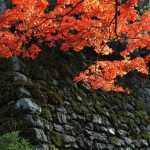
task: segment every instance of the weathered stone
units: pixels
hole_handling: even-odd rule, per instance
[[[61,124],[66,124],[67,122],[67,120],[66,115],[60,112],[57,113],[58,122]]]
[[[33,147],[36,148],[33,150],[49,150],[49,149],[48,145],[42,144],[41,146],[41,144]]]
[[[107,138],[105,134],[95,133],[97,132],[92,132],[92,134],[89,138],[92,140],[97,140],[95,141],[103,142],[107,143],[107,141],[108,143]]]
[[[71,144],[66,144],[65,147],[67,149],[71,147]]]
[[[100,143],[94,143],[93,146],[92,150],[101,150],[107,148],[107,145]]]
[[[117,134],[121,137],[123,137],[127,135],[128,134],[125,130],[119,129],[118,131],[117,129]]]
[[[45,125],[44,126],[45,130],[48,131],[52,131],[53,127],[50,123]]]
[[[50,144],[49,148],[50,147],[48,150],[60,150],[54,146],[56,145]]]
[[[139,148],[141,147],[141,142],[137,140],[133,140],[134,145]]]
[[[18,110],[23,111],[27,111],[31,113],[35,113],[40,114],[41,112],[41,107],[39,107],[36,103],[32,102],[30,98],[23,98],[19,99],[16,103],[15,109],[16,108]]]
[[[70,113],[74,113],[74,111],[72,107],[68,107],[70,108],[67,108],[67,113],[72,114]]]
[[[83,133],[83,129],[80,123],[76,121],[72,120],[74,121],[72,121],[74,126],[74,131],[76,135],[82,134]]]
[[[60,108],[59,106],[58,110],[57,108],[58,112],[63,112],[65,115],[67,112],[65,108],[61,106]]]
[[[104,117],[103,116],[102,123],[105,127],[109,127],[110,125],[110,123],[106,117]]]
[[[76,113],[72,113],[72,117],[73,119],[77,119],[77,117]]]
[[[130,112],[127,112],[127,116],[130,118],[135,119],[135,114]]]
[[[78,145],[80,145],[78,146],[85,150],[86,148],[86,144],[84,139],[84,135],[82,134],[78,136],[76,140]]]
[[[126,137],[124,137],[125,142],[127,145],[131,145],[132,141],[130,138]]]
[[[142,139],[141,142],[141,146],[144,147],[148,147],[148,142],[144,139]]]
[[[14,81],[21,81],[28,82],[29,81],[27,77],[24,75],[18,72],[14,72]]]
[[[55,124],[54,125],[54,129],[59,132],[64,132],[64,130],[63,126]]]
[[[11,57],[13,58],[11,59],[13,63],[13,70],[15,71],[19,71],[20,69],[20,63],[21,63],[18,58],[17,56],[13,56],[15,57]]]
[[[150,131],[150,124],[147,125],[147,130]]]
[[[24,118],[25,123],[29,126],[30,126],[38,128],[43,128],[44,126],[42,121],[35,116],[31,115],[32,114],[27,114]]]
[[[85,129],[84,131],[86,135],[91,136],[93,135],[93,132]]]
[[[93,123],[102,124],[102,120],[100,116],[94,116]]]
[[[25,97],[28,98],[26,97],[31,97],[31,93],[25,88],[23,87],[19,87],[18,90],[19,94],[19,98],[23,98]]]
[[[63,135],[63,141],[66,143],[72,143],[76,141],[76,139],[72,136],[67,135]]]
[[[136,124],[135,126],[136,134],[138,135],[140,132],[140,130],[138,126]]]
[[[81,120],[85,121],[85,117],[80,115],[77,115],[77,119],[80,120]]]
[[[109,117],[110,117],[110,115],[107,109],[107,108],[104,107],[103,110],[106,116]]]
[[[107,132],[110,134],[115,135],[115,129],[113,128],[107,128]]]
[[[6,2],[3,0],[1,0],[0,3],[0,14],[3,14],[6,10],[7,9]]]
[[[83,99],[78,95],[77,94],[76,98],[78,101],[82,101]]]
[[[107,132],[108,130],[106,127],[102,126],[98,128],[100,129],[100,130],[104,132]]]
[[[128,147],[127,146],[125,150],[134,150],[132,148]]]
[[[53,120],[53,119],[49,109],[47,108],[43,108],[42,110],[42,114],[46,120],[50,121],[51,123]]]
[[[79,146],[75,143],[73,143],[72,146],[73,148],[79,150]]]
[[[124,146],[125,144],[125,142],[123,140],[116,137],[111,137],[110,140],[111,138],[111,143],[115,145],[121,147],[119,146]]]
[[[132,105],[128,104],[127,103],[126,107],[128,111],[134,111],[134,109]]]
[[[70,133],[74,134],[74,127],[66,124],[65,126],[64,124],[64,128],[66,133]]]
[[[123,123],[122,122],[121,127],[122,129],[126,131],[128,131],[128,125]]]
[[[133,143],[130,145],[132,149],[135,149],[135,145]]]
[[[47,142],[47,138],[43,130],[35,128],[31,129],[34,131],[30,131],[35,134],[34,140],[37,142]]]
[[[139,126],[139,127],[141,131],[145,131],[146,129],[147,128],[143,125]]]
[[[94,128],[93,124],[89,122],[89,124],[88,122],[85,126],[85,129],[91,130],[95,129]]]

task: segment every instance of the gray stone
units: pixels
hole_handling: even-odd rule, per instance
[[[52,131],[53,127],[50,123],[45,125],[44,126],[45,130],[48,131]]]
[[[128,134],[125,130],[119,129],[118,131],[117,129],[117,134],[121,137],[123,137],[127,135]]]
[[[65,147],[66,149],[71,147],[71,144],[66,144]]]
[[[25,97],[28,98],[26,97],[31,97],[31,93],[25,88],[23,87],[19,87],[18,90],[19,94],[19,98],[23,98]]]
[[[0,14],[2,14],[6,11],[7,5],[6,7],[6,2],[3,0],[1,0],[0,3]]]
[[[67,108],[67,113],[72,114],[70,113],[74,113],[74,111],[72,107],[68,107],[70,108]]]
[[[110,115],[107,109],[107,108],[104,107],[103,109],[106,116],[109,117],[110,117]]]
[[[64,124],[64,128],[66,133],[70,133],[74,134],[74,127],[66,124],[65,126]]]
[[[27,77],[24,75],[18,72],[14,72],[14,81],[21,81],[28,82],[29,81]]]
[[[130,118],[135,119],[135,114],[130,112],[127,112],[127,116]]]
[[[73,148],[79,150],[79,146],[75,143],[73,143],[72,146]]]
[[[141,131],[145,131],[146,129],[147,128],[143,125],[139,126],[139,127]]]
[[[17,56],[13,56],[15,57],[11,57],[13,58],[11,59],[13,64],[13,70],[15,71],[19,71],[20,70],[20,66],[21,62],[19,60]]]
[[[103,117],[102,123],[105,127],[109,127],[110,125],[110,123],[106,117],[104,119]]]
[[[73,119],[77,119],[77,115],[74,113],[72,113],[72,117]]]
[[[20,63],[18,62],[14,62],[13,65],[13,70],[16,71],[20,71]]]
[[[127,146],[125,150],[134,150],[132,148],[128,147]]]
[[[64,132],[64,130],[63,126],[55,124],[54,125],[54,129],[59,132]]]
[[[117,105],[113,105],[115,106],[112,106],[113,110],[117,110],[116,111],[120,110],[118,106]]]
[[[139,148],[141,147],[141,142],[137,140],[133,140],[134,145]]]
[[[83,100],[78,94],[76,97],[78,101],[82,101]]]
[[[58,112],[57,115],[58,120],[60,124],[66,124],[67,122],[67,120],[66,115],[60,112]]]
[[[72,143],[76,141],[76,140],[73,136],[67,135],[63,135],[63,141],[66,143]]]
[[[94,143],[93,146],[92,150],[102,150],[107,148],[107,146],[105,144],[101,143]]]
[[[121,123],[121,128],[126,131],[128,131],[128,125],[124,123],[122,125]]]
[[[132,149],[135,149],[135,145],[133,144],[130,145]]]
[[[102,120],[100,116],[94,116],[93,123],[102,124]]]
[[[85,129],[84,131],[86,135],[91,136],[93,135],[93,131],[90,131]]]
[[[115,135],[115,129],[113,128],[106,128],[108,129],[108,133],[113,134],[111,135]]]
[[[136,124],[135,126],[136,134],[138,135],[140,132],[140,130],[138,126]]]
[[[128,104],[126,106],[128,111],[134,111],[134,109],[132,105]]]
[[[130,138],[126,137],[124,137],[125,142],[127,145],[131,145],[132,141]]]
[[[144,139],[142,139],[141,142],[141,146],[144,147],[148,147],[148,142]]]
[[[94,128],[93,124],[89,122],[89,124],[88,122],[85,126],[85,129],[91,130],[95,129]]]
[[[107,132],[108,130],[106,127],[102,126],[98,128],[100,129],[100,130],[104,132]]]
[[[80,115],[77,115],[77,119],[80,120],[81,120],[85,121],[85,117]]]
[[[34,140],[37,142],[47,142],[47,138],[43,130],[35,128],[33,128],[33,131],[35,135],[34,139],[35,138]]]
[[[107,143],[107,141],[108,143],[107,138],[105,134],[95,133],[97,132],[92,132],[92,134],[89,138],[92,140],[94,140]]]
[[[34,146],[34,150],[49,150],[49,149],[48,145],[42,144],[43,145],[38,145]]]
[[[84,82],[82,85],[85,89],[85,90],[90,91],[91,89],[91,87],[86,85]]]
[[[79,147],[83,148],[81,149],[86,149],[86,144],[84,139],[84,135],[82,134],[78,136],[76,140],[78,145],[79,145]]]
[[[115,137],[111,139],[111,143],[115,145],[121,147],[119,146],[124,146],[125,144],[125,142],[121,139]]]
[[[147,125],[147,130],[150,131],[150,124]]]
[[[61,106],[62,107],[60,107],[57,109],[59,112],[63,112],[65,115],[67,112],[65,108]]]
[[[19,99],[16,103],[15,108],[18,110],[31,112],[29,113],[35,113],[40,114],[42,110],[41,111],[41,107],[36,104],[37,103],[32,102],[30,98],[23,98]]]
[[[54,146],[56,145],[50,144],[49,147],[51,147],[47,150],[60,150]]]
[[[30,126],[38,128],[43,128],[44,126],[42,121],[35,116],[31,115],[32,114],[27,114],[24,118],[25,123],[29,126]]]

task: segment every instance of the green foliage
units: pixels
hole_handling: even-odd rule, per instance
[[[32,147],[29,145],[28,141],[19,137],[19,132],[10,132],[12,133],[7,133],[1,136],[0,137],[0,150],[32,150]]]

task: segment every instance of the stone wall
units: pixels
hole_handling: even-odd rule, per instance
[[[73,82],[74,76],[82,69],[87,66],[88,62],[86,62],[86,55],[70,52],[63,53],[54,49],[52,50],[43,50],[38,59],[34,60],[13,58],[11,78],[12,88],[8,93],[13,93],[11,96],[11,100],[8,98],[2,108],[10,107],[11,111],[3,112],[3,116],[5,116],[5,120],[12,118],[13,122],[12,124],[5,124],[5,130],[8,131],[10,126],[11,130],[20,130],[20,135],[30,140],[33,145],[43,150],[75,150],[73,149],[82,150],[101,150],[105,149],[112,150],[149,150],[150,144],[150,116],[149,107],[145,102],[140,92],[135,89],[131,95],[111,92],[108,93],[101,90],[93,90],[87,87],[82,83],[77,84]],[[127,82],[133,84],[130,77]],[[1,127],[4,127],[4,122],[2,122]]]
[[[127,85],[132,85],[133,91],[131,94],[122,94],[111,92],[108,93],[101,90],[93,90],[81,83],[78,84],[73,82],[73,79],[77,73],[86,68],[95,58],[93,54],[93,60],[91,54],[82,53],[66,52],[67,53],[60,52],[55,49],[47,49],[45,47],[39,57],[39,58],[33,61],[29,59],[25,59],[14,57],[10,60],[0,60],[0,105],[0,134],[5,132],[19,130],[22,137],[29,139],[33,146],[42,150],[123,150],[150,150],[150,114],[149,107],[150,95],[149,78],[147,77],[142,78],[136,75],[134,78],[128,78],[124,84]],[[5,9],[1,9],[2,14]],[[87,58],[90,54],[91,59]]]

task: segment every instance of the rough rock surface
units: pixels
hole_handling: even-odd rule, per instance
[[[42,150],[122,150],[149,150],[150,144],[150,85],[150,78],[143,76],[138,76],[131,78],[130,75],[126,81],[125,79],[126,84],[131,84],[134,91],[130,94],[123,93],[121,94],[112,92],[108,93],[101,90],[94,91],[83,83],[73,83],[73,79],[80,71],[85,69],[95,58],[90,53],[86,55],[85,53],[80,54],[69,51],[65,53],[57,51],[56,49],[47,50],[47,48],[43,48],[43,52],[35,61],[18,58],[13,58],[12,61],[6,64],[6,59],[0,63],[0,114],[0,135],[5,131],[15,130],[19,130],[21,135],[22,136],[29,139],[34,146]],[[88,60],[90,55],[92,60]]]

